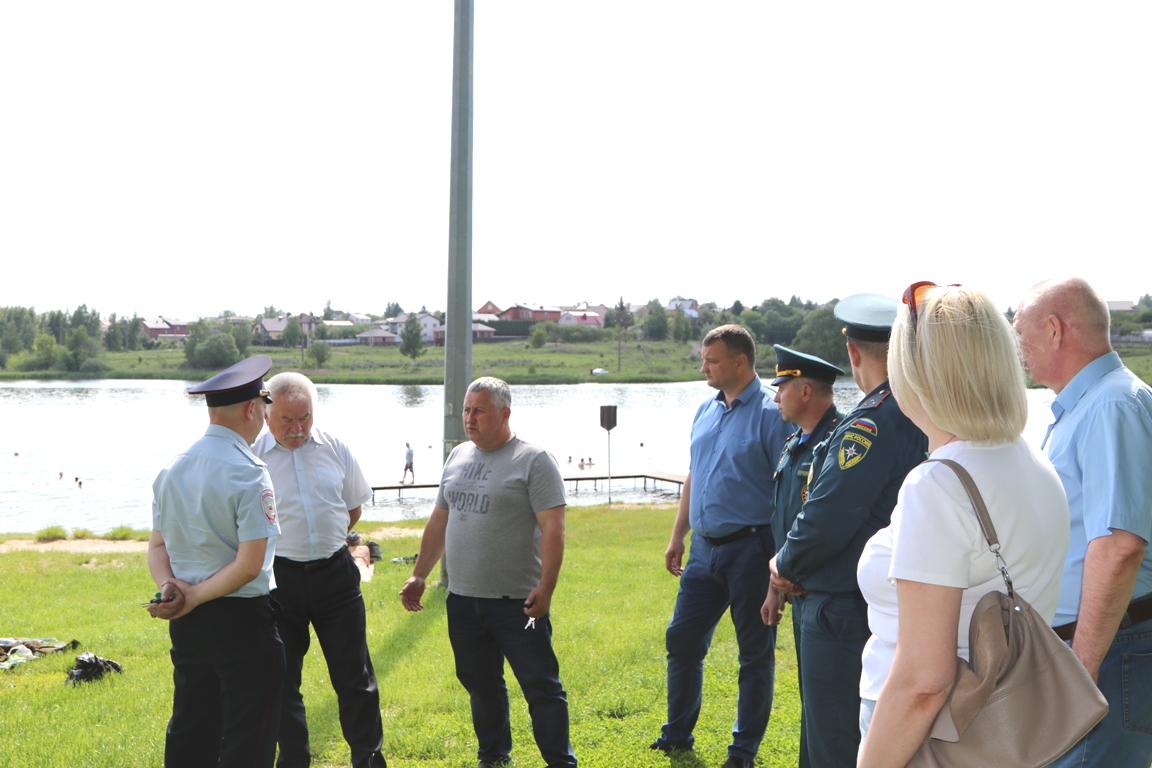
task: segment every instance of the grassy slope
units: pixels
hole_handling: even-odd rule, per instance
[[[549,384],[689,381],[698,379],[699,360],[692,343],[633,341],[620,349],[620,371],[617,370],[617,348],[614,342],[575,344],[550,344],[535,350],[525,341],[473,345],[473,376],[495,375],[515,384]],[[429,346],[415,364],[394,348],[354,347],[333,347],[331,357],[322,370],[309,369],[299,350],[251,347],[250,352],[267,354],[274,359],[273,373],[283,369],[302,370],[319,383],[404,384],[440,384],[443,380],[444,349]],[[167,349],[135,352],[105,353],[102,359],[110,367],[104,378],[147,379],[203,379],[215,372],[188,371],[181,367],[185,359],[182,350]],[[55,378],[93,378],[89,375],[36,372],[0,371],[0,379]],[[591,369],[603,367],[611,372],[605,376],[591,376]],[[761,367],[766,372],[774,362],[767,359]]]
[[[0,672],[0,706],[6,714],[5,735],[0,741],[0,768],[35,765],[152,766],[162,763],[164,731],[172,700],[166,624],[148,619],[140,604],[154,592],[143,555],[92,556],[22,552],[0,555],[0,572],[5,588],[0,604],[0,635],[81,639],[79,651],[41,659],[11,672]],[[670,759],[648,749],[665,717],[664,631],[673,606],[677,582],[663,570],[663,553],[675,511],[669,507],[629,509],[596,507],[570,510],[566,560],[553,611],[555,643],[571,705],[573,743],[582,765],[592,768],[666,768]],[[413,553],[416,539],[388,539],[381,542],[385,557],[364,589],[368,613],[369,642],[379,680],[385,729],[385,752],[392,767],[473,765],[475,750],[466,695],[455,679],[441,593],[430,593],[424,613],[406,614],[395,595],[410,566],[390,564],[390,558]],[[705,675],[705,705],[697,731],[697,753],[673,758],[672,767],[717,765],[724,760],[736,709],[737,653],[731,623],[725,618],[716,632]],[[800,724],[790,626],[781,626],[775,706],[759,765],[794,766]],[[316,766],[346,765],[347,753],[339,732],[335,699],[315,645],[305,667],[305,690]],[[75,689],[61,684],[77,653],[86,650],[123,663],[125,673]],[[509,675],[516,757],[522,765],[538,765],[525,705],[513,678]]]
[[[514,384],[641,383],[699,380],[699,360],[692,343],[634,341],[620,348],[620,367],[617,371],[617,344],[608,341],[582,344],[550,344],[534,350],[524,341],[473,345],[473,376],[496,375]],[[394,348],[336,347],[323,370],[308,369],[298,350],[253,347],[249,352],[267,354],[274,360],[273,374],[281,370],[304,370],[316,383],[439,384],[443,382],[443,347],[426,347],[426,352],[415,364]],[[178,379],[203,380],[215,372],[183,370],[184,354],[179,349],[105,353],[103,359],[110,369],[104,378],[139,379]],[[1143,380],[1152,384],[1152,345],[1123,345],[1118,349],[1127,365]],[[89,375],[65,374],[58,372],[20,372],[0,370],[0,380],[79,378],[93,378]],[[760,345],[758,367],[762,374],[771,373],[775,361],[771,347]],[[590,370],[601,367],[611,371],[607,376],[592,376]]]

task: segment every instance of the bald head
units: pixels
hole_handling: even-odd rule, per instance
[[[1110,315],[1106,304],[1086,280],[1078,278],[1044,281],[1033,287],[1021,302],[1014,319],[1014,326],[1020,338],[1022,355],[1026,366],[1035,382],[1049,386],[1058,392],[1087,364],[1110,351]]]
[[[1087,338],[1095,337],[1098,344],[1104,345],[1110,350],[1109,332],[1110,326],[1110,316],[1107,305],[1095,290],[1083,278],[1075,277],[1057,281],[1049,280],[1038,284],[1031,289],[1020,305],[1020,311],[1031,319],[1031,315],[1043,316],[1050,314],[1056,315],[1068,326]]]

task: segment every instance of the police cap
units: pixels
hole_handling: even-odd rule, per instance
[[[799,352],[777,344],[773,346],[777,356],[776,377],[771,383],[775,387],[783,382],[796,377],[805,377],[833,384],[838,376],[844,374],[843,370],[817,357]]]
[[[855,294],[840,301],[834,308],[834,316],[844,324],[843,333],[849,340],[887,342],[899,308],[899,301],[888,297],[874,294]]]
[[[267,403],[271,403],[263,378],[271,368],[272,360],[267,355],[258,355],[242,360],[207,380],[190,388],[188,392],[192,394],[205,394],[208,407],[220,407],[248,401],[260,397]]]

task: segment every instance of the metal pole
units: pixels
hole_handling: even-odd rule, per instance
[[[473,122],[473,26],[474,0],[456,0],[455,9],[452,112],[448,293],[446,325],[443,454],[445,460],[454,447],[465,440],[461,416],[464,395],[471,378],[472,360],[471,251]]]
[[[608,485],[608,504],[611,505],[612,501],[611,488],[612,488],[611,483],[612,476],[611,469],[611,434],[609,430],[608,435],[607,449],[608,453],[608,473],[607,471],[608,479],[607,481]]]
[[[466,440],[461,415],[464,396],[472,375],[471,243],[473,156],[473,76],[474,0],[456,0],[454,19],[453,76],[450,184],[448,291],[445,343],[443,458],[447,457],[454,447]],[[448,563],[442,559],[440,583],[446,586]]]

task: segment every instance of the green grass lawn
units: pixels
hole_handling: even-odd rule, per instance
[[[473,345],[473,376],[498,376],[512,384],[641,383],[699,381],[699,353],[691,342],[633,340],[618,348],[614,341],[579,343],[550,343],[537,350],[523,340]],[[430,345],[415,363],[402,355],[397,347],[333,347],[331,357],[322,369],[313,369],[299,351],[276,347],[250,347],[249,354],[268,354],[273,360],[272,375],[284,369],[303,371],[317,383],[392,384],[443,384],[444,348]],[[199,371],[184,369],[185,356],[181,349],[159,349],[146,351],[103,353],[102,359],[110,369],[99,375],[50,371],[28,372],[0,370],[0,380],[38,379],[205,379],[218,371]],[[1117,348],[1127,365],[1145,382],[1152,382],[1152,345],[1130,344]],[[774,351],[767,345],[759,345],[757,367],[762,375],[771,376],[775,363]],[[593,376],[590,372],[597,367],[609,370],[609,375]]]
[[[699,355],[692,343],[668,341],[654,342],[634,340],[617,348],[616,342],[550,343],[537,350],[523,340],[473,345],[473,376],[497,375],[513,384],[634,383],[699,381]],[[249,354],[267,354],[274,360],[273,374],[282,370],[301,370],[318,383],[407,384],[439,384],[443,383],[444,348],[429,346],[415,363],[401,354],[398,348],[351,346],[334,348],[323,369],[314,369],[300,351],[278,347],[250,347]],[[101,358],[109,370],[102,374],[86,374],[51,371],[27,372],[0,370],[0,379],[79,379],[102,378],[125,379],[205,379],[217,372],[184,369],[185,356],[181,349],[158,349],[132,352],[104,353]],[[775,360],[770,346],[760,350],[759,368],[764,373],[771,373]],[[609,370],[609,375],[593,376],[590,372],[597,367]]]
[[[1137,376],[1145,382],[1152,384],[1152,345],[1146,344],[1124,344],[1118,346],[1116,350],[1121,356],[1125,365]]]
[[[0,742],[0,768],[35,766],[156,766],[162,764],[164,730],[170,711],[172,688],[166,623],[149,619],[141,605],[155,592],[143,554],[90,556],[58,553],[11,552],[0,555],[0,636],[75,638],[83,643],[77,651],[43,658],[0,675],[0,706],[6,724]],[[566,560],[553,606],[554,641],[570,702],[573,746],[582,765],[589,768],[718,766],[724,759],[736,710],[737,652],[731,624],[726,618],[717,630],[706,666],[704,708],[696,733],[696,752],[671,758],[648,749],[665,718],[664,634],[678,584],[663,568],[663,555],[675,512],[671,507],[569,509]],[[378,676],[385,731],[384,752],[391,766],[474,766],[476,748],[466,694],[455,679],[441,591],[429,591],[422,614],[406,614],[395,595],[411,568],[389,560],[416,552],[416,538],[382,539],[384,560],[376,565],[375,580],[365,585],[369,644]],[[775,704],[758,766],[795,765],[800,718],[791,628],[787,617],[780,630]],[[316,643],[306,662],[304,687],[316,767],[347,765],[347,749],[340,736],[336,702]],[[76,654],[84,650],[122,663],[124,673],[77,687],[62,684]],[[509,671],[515,757],[521,766],[540,765],[523,699]],[[358,530],[371,531],[377,525],[361,521]]]

